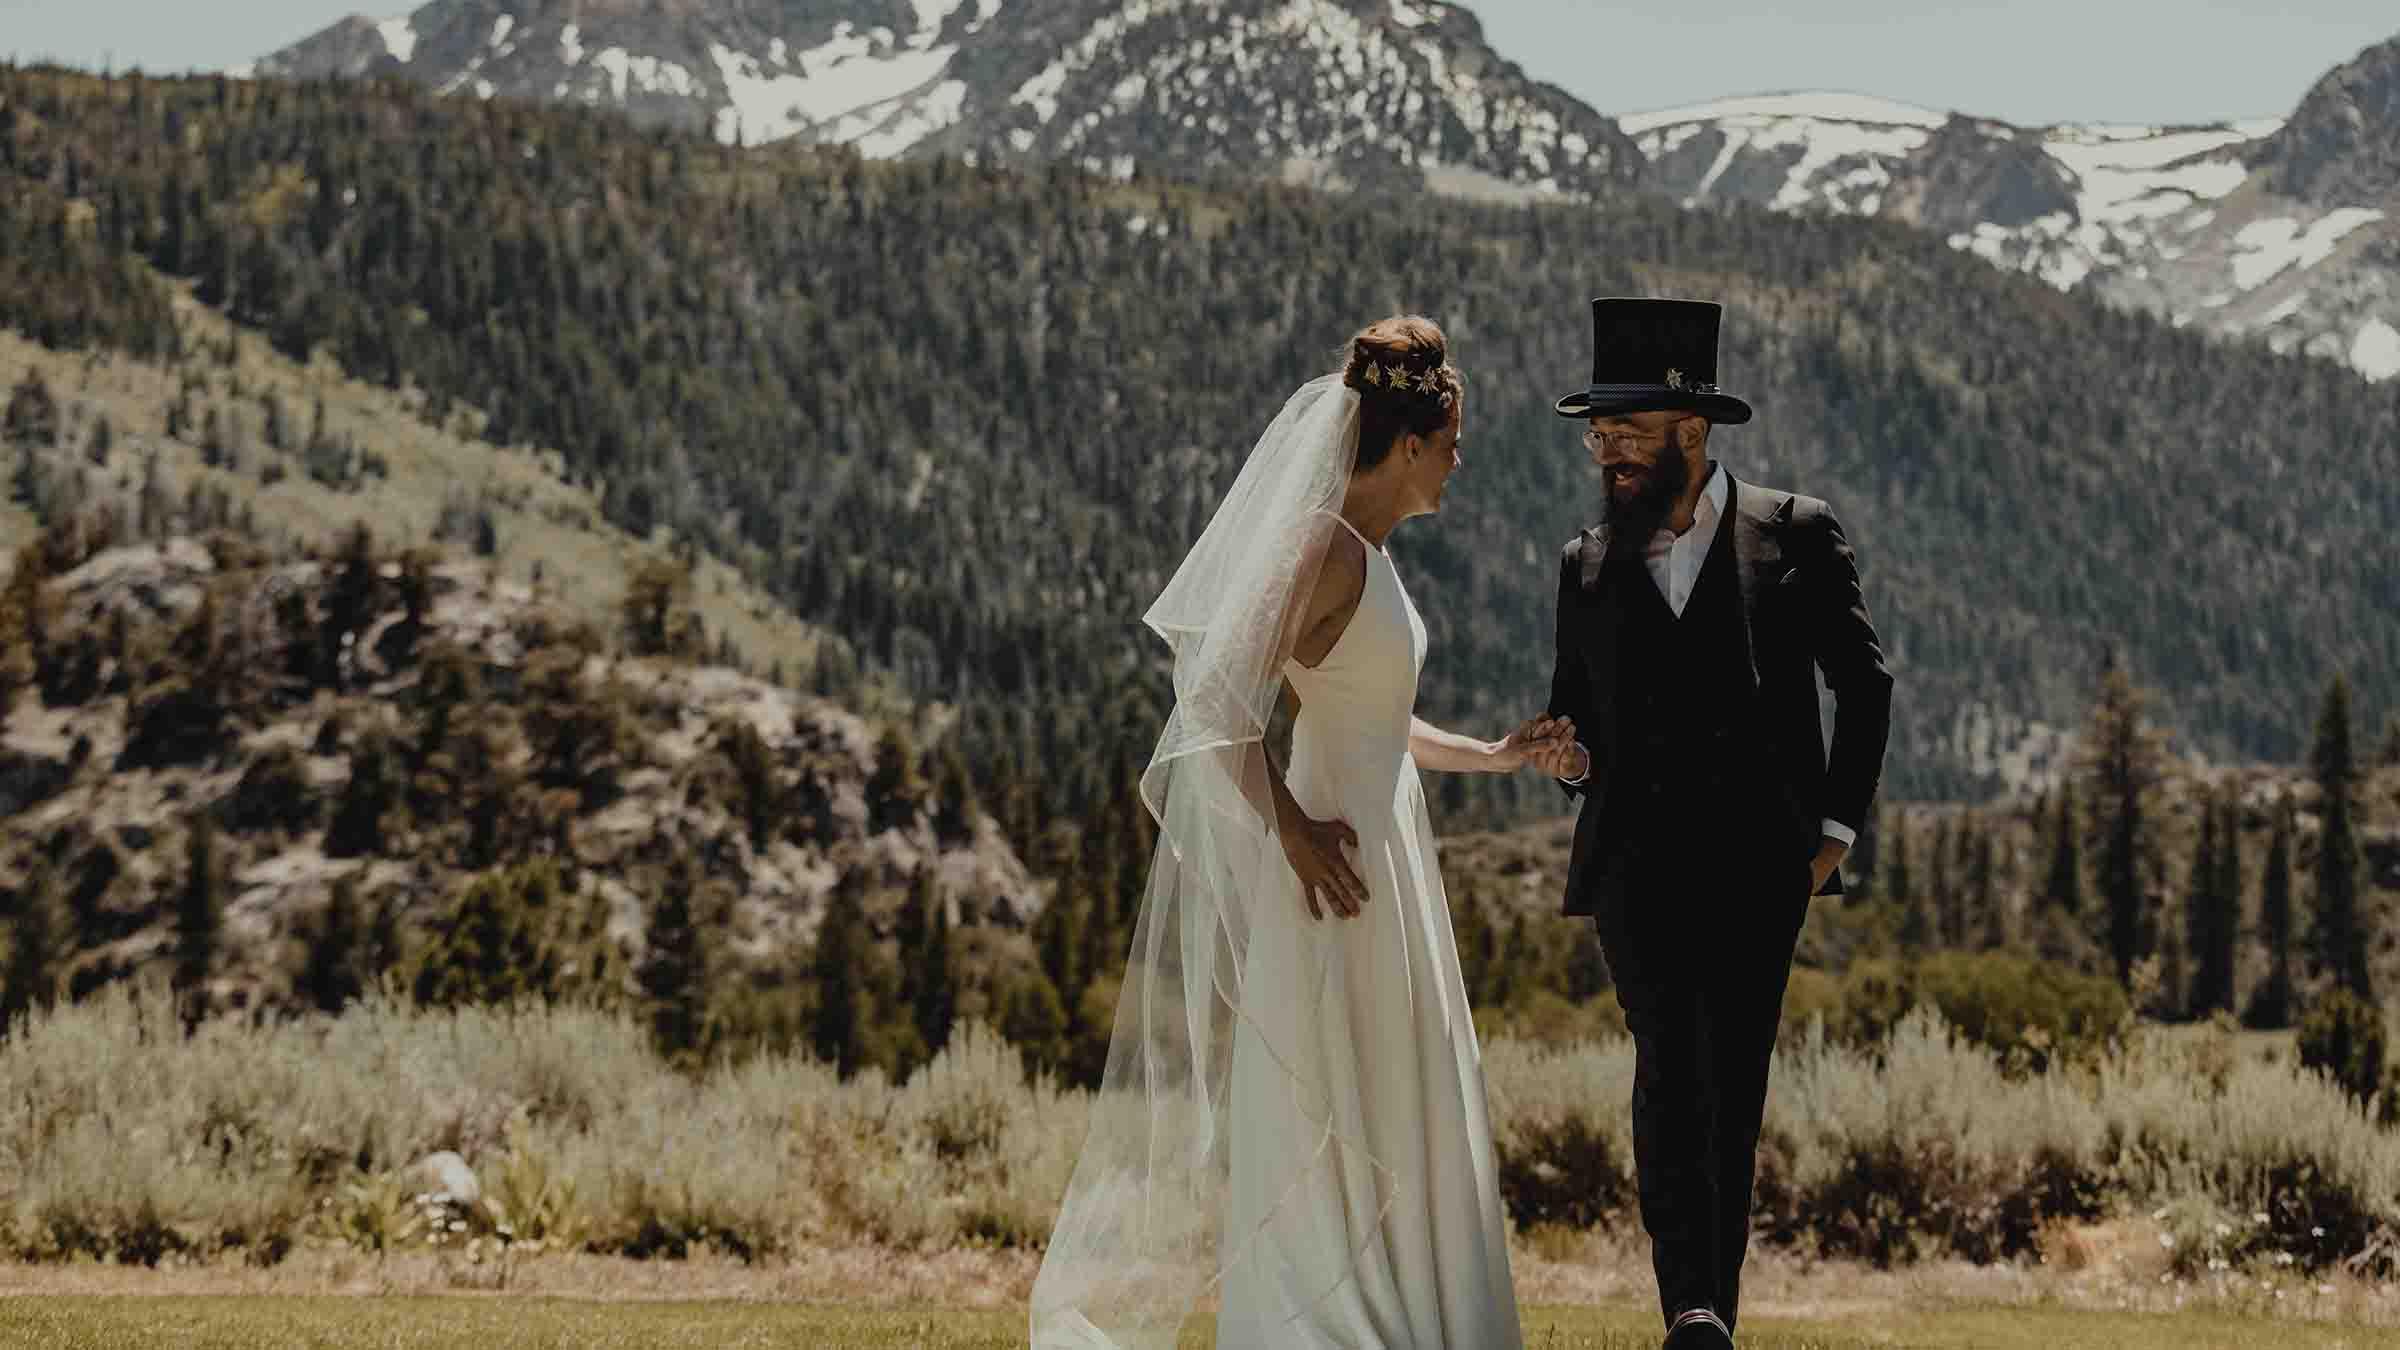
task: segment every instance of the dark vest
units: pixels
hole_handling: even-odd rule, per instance
[[[1603,838],[1622,843],[1621,863],[1637,871],[1645,861],[1680,858],[1698,842],[1736,837],[1764,805],[1760,769],[1740,754],[1758,721],[1757,696],[1748,675],[1736,559],[1729,544],[1734,522],[1724,520],[1681,617],[1675,616],[1639,557],[1613,557],[1604,566],[1606,603],[1616,606],[1615,750],[1609,768]]]

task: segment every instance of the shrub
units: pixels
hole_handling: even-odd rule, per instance
[[[2323,1074],[2361,1104],[2370,1101],[2383,1083],[2386,1058],[2386,1030],[2379,1010],[2346,990],[2334,989],[2318,1000],[2300,1022],[2297,1050],[2303,1067]]]

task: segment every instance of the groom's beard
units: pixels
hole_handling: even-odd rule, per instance
[[[1630,498],[1618,495],[1612,482],[1608,488],[1606,520],[1611,532],[1609,552],[1623,556],[1644,558],[1650,539],[1665,525],[1690,479],[1690,467],[1679,449],[1670,447],[1641,479],[1641,485]]]

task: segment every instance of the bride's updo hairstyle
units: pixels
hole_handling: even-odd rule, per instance
[[[1463,388],[1462,376],[1447,361],[1447,342],[1441,327],[1426,317],[1410,315],[1387,318],[1367,327],[1352,339],[1343,376],[1345,385],[1361,394],[1360,425],[1355,471],[1366,472],[1380,464],[1403,435],[1433,436],[1451,423]]]

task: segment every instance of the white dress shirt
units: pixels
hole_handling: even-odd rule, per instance
[[[1673,614],[1681,618],[1716,537],[1730,491],[1728,478],[1722,468],[1712,462],[1708,479],[1696,505],[1692,525],[1680,535],[1668,527],[1655,532],[1645,549],[1645,566]],[[1848,846],[1855,844],[1855,831],[1838,821],[1826,819],[1821,822],[1821,833]],[[1589,754],[1587,749],[1585,774],[1565,781],[1570,787],[1582,784],[1589,774]]]

